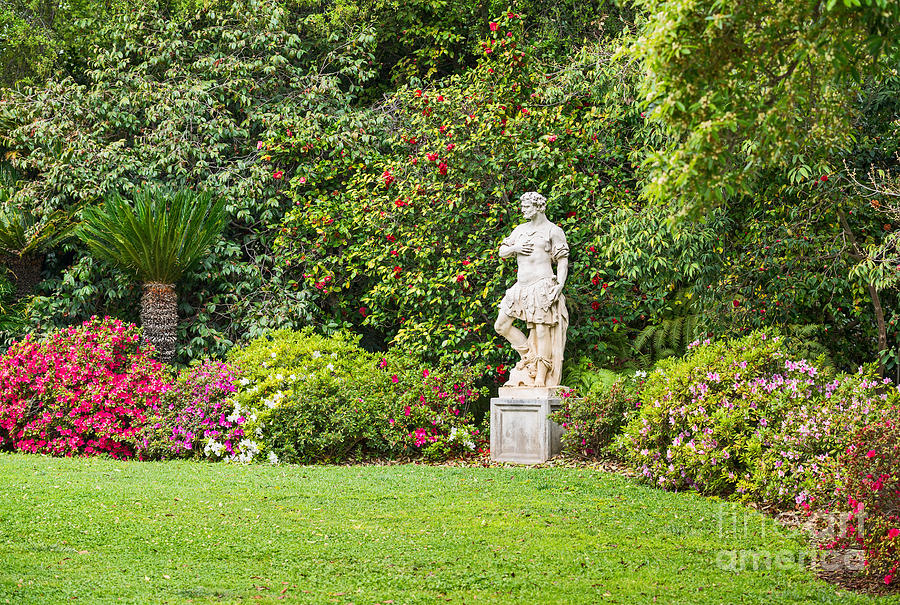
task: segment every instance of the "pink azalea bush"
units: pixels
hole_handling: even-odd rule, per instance
[[[185,458],[223,458],[235,455],[235,448],[244,438],[245,417],[235,413],[233,396],[238,389],[239,371],[236,367],[218,361],[206,361],[181,371],[174,384],[148,411],[146,423],[140,437],[140,453],[142,457],[158,459]]]
[[[893,408],[885,418],[864,427],[855,433],[850,444],[840,458],[840,466],[844,482],[840,507],[848,510],[845,533],[827,547],[853,547],[865,549],[867,572],[878,576],[888,585],[900,582],[900,408]]]
[[[147,409],[152,408],[169,388],[166,371],[162,365],[152,359],[152,347],[142,343],[139,330],[133,325],[109,318],[99,319],[95,317],[79,326],[56,331],[40,342],[29,336],[13,345],[0,359],[0,449],[62,456],[81,456],[104,454],[117,458],[127,458],[136,454],[136,436],[145,420]]]
[[[823,370],[804,361],[792,360],[782,338],[758,332],[737,340],[703,344],[694,348],[682,359],[664,360],[648,377],[641,394],[640,412],[631,418],[616,446],[645,479],[668,489],[695,489],[704,493],[760,500],[781,505],[808,507],[812,502],[830,501],[838,484],[837,460],[859,428],[880,418],[897,398],[897,391],[878,379],[873,368],[861,368],[856,374],[839,374]]]

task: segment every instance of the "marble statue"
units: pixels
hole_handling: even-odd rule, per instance
[[[517,281],[505,294],[499,306],[499,313],[494,327],[498,334],[506,338],[522,358],[511,371],[507,386],[554,387],[560,384],[568,321],[568,314],[562,292],[567,277],[569,248],[563,230],[545,217],[546,198],[537,192],[529,192],[521,195],[521,209],[526,222],[516,227],[510,235],[502,241],[499,250],[500,258],[516,257],[517,262]],[[529,331],[528,337],[513,324],[516,319],[524,321]]]

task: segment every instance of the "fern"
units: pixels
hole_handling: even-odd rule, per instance
[[[656,324],[647,325],[636,337],[633,344],[638,352],[648,355],[653,362],[668,357],[685,354],[688,345],[696,336],[700,320],[699,314],[691,313],[663,320]]]
[[[577,360],[565,363],[563,383],[567,386],[573,387],[583,392],[598,388],[602,391],[606,391],[622,378],[621,375],[611,370],[595,367],[589,357],[582,357]]]
[[[817,367],[834,367],[834,361],[828,348],[819,341],[819,337],[824,328],[822,324],[786,324],[781,327],[781,331],[788,339],[794,356],[804,358],[811,362],[815,360]]]

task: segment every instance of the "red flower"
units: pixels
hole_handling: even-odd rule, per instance
[[[592,285],[598,285],[599,283],[599,277],[600,276],[596,275],[591,278]]]
[[[417,89],[415,92],[415,95],[417,98],[422,96],[422,91],[421,89]]]
[[[366,307],[363,306],[358,309],[358,312],[365,317],[367,313],[367,311]]]
[[[888,530],[888,538],[891,539],[897,538],[900,534],[900,529],[894,528]]]
[[[282,179],[284,174],[282,170],[278,170],[273,172],[273,178],[277,180]]]
[[[456,279],[457,282],[461,282],[465,281],[465,275],[461,274],[459,274]]]
[[[866,457],[870,459],[876,456],[877,454],[878,453],[874,450],[871,450],[867,452]]]
[[[408,205],[408,203],[402,199],[398,198],[399,199],[395,200],[395,205],[398,207],[403,207]]]
[[[387,241],[392,242],[393,242],[396,240],[395,236],[391,235],[387,235],[386,237]]]
[[[568,218],[572,218],[576,217],[576,212],[574,211],[569,211],[571,212],[567,212],[566,217]]]
[[[594,311],[598,310],[600,306],[600,303],[596,301],[595,301],[591,303],[591,306]]]
[[[402,272],[402,268],[399,266],[394,266],[393,271],[396,277],[398,275]]]
[[[493,68],[489,68],[488,71],[490,73],[494,73],[494,72]]]
[[[823,182],[827,181],[828,180],[828,175],[822,175],[822,176],[820,180]]]
[[[741,302],[737,300],[733,300],[732,303],[734,308],[735,307],[736,308],[741,306]]]
[[[455,148],[455,144],[451,143],[446,146],[447,151],[451,151]]]
[[[492,22],[489,26],[491,31],[497,31],[499,26],[496,22]]]
[[[436,161],[438,157],[438,153],[429,153],[425,155],[429,161]]]
[[[441,102],[445,99],[444,98],[442,95],[438,95],[437,99],[435,99],[439,102]]]
[[[446,163],[442,162],[438,165],[438,168],[439,172],[442,176],[447,174],[448,167]]]
[[[555,142],[557,139],[557,135],[553,134],[548,137],[549,142]]]
[[[392,182],[394,182],[395,178],[390,172],[389,170],[385,170],[382,175],[382,178],[386,187],[390,186]]]

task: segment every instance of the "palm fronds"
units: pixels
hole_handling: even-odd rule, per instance
[[[5,162],[0,162],[0,255],[24,256],[42,253],[69,234],[72,228],[70,214],[60,211],[41,217],[21,208],[17,208],[13,199],[19,187],[20,177],[17,171]]]
[[[224,199],[214,200],[209,193],[198,193],[186,189],[173,192],[160,189],[145,189],[135,194],[133,206],[118,195],[109,196],[102,207],[88,208],[83,211],[83,223],[76,229],[76,235],[87,245],[94,255],[116,266],[143,282],[175,283],[198,263],[220,235],[225,226]]]
[[[56,212],[43,218],[39,218],[30,212],[2,206],[9,201],[8,190],[0,189],[0,221],[0,253],[16,256],[24,256],[40,253],[51,247],[68,235],[74,227],[68,214],[61,211]]]

